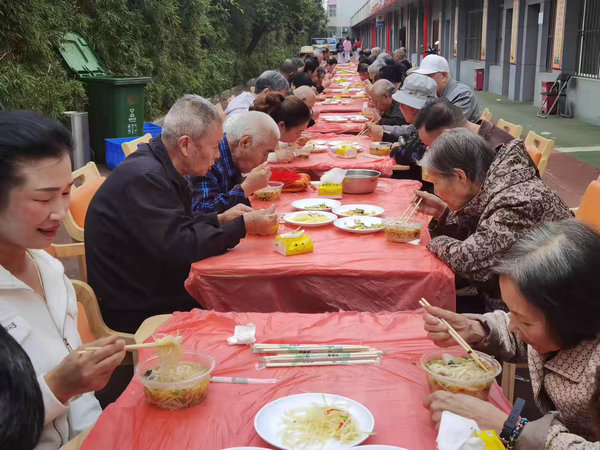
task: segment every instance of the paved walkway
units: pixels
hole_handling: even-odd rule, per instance
[[[546,183],[571,207],[575,207],[579,205],[583,194],[589,183],[600,176],[600,126],[593,125],[576,119],[568,119],[563,117],[552,115],[545,119],[536,116],[538,108],[529,103],[513,102],[504,97],[488,92],[477,92],[480,103],[480,109],[489,108],[493,115],[492,120],[504,119],[509,122],[523,126],[524,136],[531,130],[545,137],[556,140],[556,145],[543,178]]]

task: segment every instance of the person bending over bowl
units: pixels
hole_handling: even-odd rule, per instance
[[[526,424],[514,448],[518,449],[600,449],[600,443],[594,433],[597,429],[596,417],[597,401],[592,400],[594,392],[599,389],[596,370],[600,362],[600,276],[600,233],[571,218],[561,222],[547,223],[518,240],[493,271],[499,275],[502,296],[510,312],[498,311],[481,315],[461,315],[434,307],[426,307],[424,327],[432,341],[440,347],[453,346],[455,342],[444,325],[440,324],[438,318],[443,318],[473,347],[508,362],[528,362],[535,404],[545,416]],[[435,422],[439,423],[443,411],[449,411],[476,420],[482,429],[494,429],[499,435],[508,416],[490,403],[467,395],[436,391],[424,400]]]
[[[487,311],[506,308],[500,300],[498,278],[491,271],[496,262],[517,239],[544,222],[563,220],[572,217],[570,210],[537,176],[537,168],[520,142],[516,140],[509,143],[496,152],[482,138],[463,128],[456,128],[441,135],[428,149],[419,163],[424,172],[424,178],[433,183],[435,195],[418,191],[416,196],[421,199],[420,210],[433,217],[430,226],[432,238],[427,247],[460,277],[477,287],[482,299],[476,310],[465,310],[461,304],[456,305],[460,312],[484,312],[483,305]],[[461,219],[453,223],[447,221],[449,210]],[[460,226],[462,230],[455,230],[454,226]]]

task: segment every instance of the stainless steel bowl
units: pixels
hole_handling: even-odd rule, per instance
[[[346,175],[343,181],[343,193],[350,194],[365,194],[372,193],[377,186],[381,172],[374,170],[364,170],[352,169],[347,171]]]

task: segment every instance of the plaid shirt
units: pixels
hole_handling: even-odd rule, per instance
[[[223,139],[219,145],[220,153],[220,158],[216,160],[210,171],[204,176],[191,176],[188,178],[192,189],[192,211],[207,213],[212,212],[221,213],[239,203],[250,204],[240,184],[242,181],[242,175],[234,165],[226,135],[224,135]]]

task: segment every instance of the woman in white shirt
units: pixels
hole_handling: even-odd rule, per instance
[[[62,264],[42,250],[50,245],[64,217],[69,204],[72,181],[70,154],[72,147],[70,135],[64,127],[57,122],[33,112],[13,111],[0,113],[0,323],[27,353],[35,369],[44,401],[44,428],[37,449],[55,449],[95,422],[102,410],[92,392],[104,388],[113,371],[125,357],[124,342],[115,338],[102,338],[90,345],[103,347],[98,351],[81,354],[75,350],[82,345],[77,329],[77,306],[73,287],[65,276]]]

